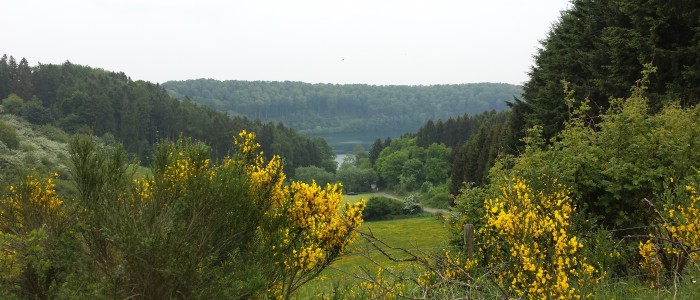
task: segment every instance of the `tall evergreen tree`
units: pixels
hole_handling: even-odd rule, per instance
[[[7,72],[8,72],[7,76],[9,79],[8,83],[10,91],[8,92],[13,93],[17,85],[17,63],[14,57],[10,55],[7,65],[8,65]]]
[[[5,53],[0,60],[0,99],[4,99],[11,93],[10,86],[10,72],[8,62],[8,58]]]
[[[372,165],[374,166],[376,161],[384,147],[384,145],[381,140],[381,139],[377,138],[374,142],[370,149],[369,154],[369,159]]]
[[[423,147],[427,147],[433,143],[438,142],[437,137],[437,128],[432,120],[428,120],[425,125],[420,128],[417,134],[417,138],[416,142],[417,146]]]
[[[650,108],[657,110],[670,99],[680,99],[684,105],[696,103],[700,100],[700,30],[700,2],[691,0],[668,1],[654,0],[617,1],[611,0],[575,0],[571,9],[563,13],[559,22],[552,29],[535,58],[535,63],[530,72],[530,80],[524,84],[524,96],[530,111],[527,121],[527,126],[538,124],[543,126],[544,137],[549,138],[562,129],[568,111],[563,99],[562,79],[568,81],[579,98],[588,98],[596,114],[609,107],[608,99],[624,97],[640,76],[643,64],[652,63],[659,70],[651,79],[649,87]]]
[[[14,81],[13,92],[22,98],[26,100],[30,100],[33,94],[32,91],[32,71],[26,59],[22,58],[19,63],[16,70]]]

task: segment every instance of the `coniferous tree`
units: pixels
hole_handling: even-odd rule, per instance
[[[10,88],[10,72],[8,62],[8,58],[5,53],[0,60],[0,99],[4,99],[11,93]]]
[[[377,138],[374,142],[370,149],[369,154],[369,159],[372,165],[374,166],[376,161],[384,147],[384,145],[381,140],[381,139]]]
[[[384,141],[383,144],[383,148],[389,147],[391,145],[392,141],[391,137],[387,137]]]
[[[426,147],[436,142],[438,142],[436,138],[437,136],[437,130],[432,120],[428,120],[426,124],[420,128],[417,134],[417,138],[416,142],[417,146]]]
[[[552,29],[535,58],[535,63],[530,72],[530,80],[524,84],[524,94],[529,110],[526,126],[543,125],[543,137],[547,140],[561,130],[568,113],[564,98],[562,80],[566,80],[579,97],[590,99],[593,114],[598,114],[609,106],[609,99],[625,96],[638,79],[643,64],[650,63],[659,69],[651,79],[648,92],[651,110],[657,110],[670,100],[679,99],[683,105],[698,103],[700,94],[700,49],[697,45],[700,39],[700,2],[687,0],[677,1],[644,1],[578,0],[573,2],[572,8],[562,14],[560,21]],[[524,103],[514,103],[518,107]]]
[[[24,99],[27,100],[32,98],[32,72],[27,60],[23,57],[17,67],[14,81],[13,92]]]

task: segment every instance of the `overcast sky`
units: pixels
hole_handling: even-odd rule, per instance
[[[296,81],[315,83],[348,83],[424,85],[481,82],[502,82],[520,84],[527,80],[527,72],[541,40],[569,5],[569,0],[477,0],[442,1],[372,0],[322,1],[290,0],[284,1],[168,0],[2,0],[0,53],[27,58],[31,64],[71,62],[125,73],[132,78],[156,82],[202,78],[241,80]]]

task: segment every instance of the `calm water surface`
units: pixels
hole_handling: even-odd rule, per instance
[[[362,145],[366,151],[369,151],[372,145],[377,138],[379,138],[383,141],[388,137],[395,139],[404,133],[394,132],[396,133],[347,133],[325,134],[314,135],[324,138],[327,142],[336,152],[336,159],[339,167],[348,153],[349,153],[358,145]]]

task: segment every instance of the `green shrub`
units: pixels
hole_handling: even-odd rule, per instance
[[[48,124],[46,125],[42,125],[38,130],[48,138],[54,141],[65,143],[71,142],[70,141],[70,135],[69,135],[63,130],[57,127]]]
[[[402,212],[405,215],[415,215],[421,213],[423,210],[419,200],[419,195],[417,194],[413,194],[409,196],[403,201],[403,205]]]
[[[43,179],[31,173],[8,187],[3,186],[2,189],[9,191],[0,196],[0,254],[0,299],[56,299],[71,270],[75,267],[74,263],[78,256],[78,245],[77,238],[71,229],[72,219],[67,207],[56,193],[55,176]]]
[[[422,202],[424,205],[429,207],[446,209],[450,207],[451,201],[447,184],[443,184],[434,186],[433,187],[431,183],[427,188],[426,185],[430,182],[425,182],[421,188]]]
[[[25,103],[24,108],[23,115],[26,120],[34,124],[45,124],[49,123],[53,121],[53,117],[50,111],[42,105],[40,101],[34,99]]]
[[[2,104],[5,111],[11,114],[18,115],[22,115],[24,112],[24,100],[15,94],[10,94],[8,97],[2,100]]]
[[[121,146],[113,147],[96,145],[91,136],[77,136],[70,144],[70,154],[73,165],[71,172],[77,189],[76,204],[81,224],[85,225],[81,236],[89,257],[84,265],[87,270],[78,275],[101,298],[190,299],[290,298],[294,291],[317,275],[340,255],[353,238],[355,229],[362,223],[361,214],[364,200],[341,209],[342,196],[338,185],[323,187],[296,182],[286,185],[281,161],[277,155],[266,163],[252,135],[242,131],[235,140],[237,152],[217,163],[211,163],[211,149],[203,143],[182,138],[175,142],[162,142],[155,147],[151,174],[134,180],[136,169]],[[68,298],[96,298],[81,293]]]
[[[398,200],[392,199],[385,197],[373,197],[368,200],[367,205],[363,213],[363,218],[368,221],[371,220],[376,220],[385,219],[394,216],[402,215],[403,213],[404,203]]]
[[[324,169],[320,168],[316,166],[308,166],[304,167],[297,167],[294,172],[295,176],[295,179],[303,182],[310,183],[314,180],[318,185],[323,186],[336,182],[335,174],[329,172]]]
[[[8,148],[13,149],[17,149],[19,146],[19,139],[17,135],[16,130],[11,126],[0,120],[0,142],[4,143]]]

